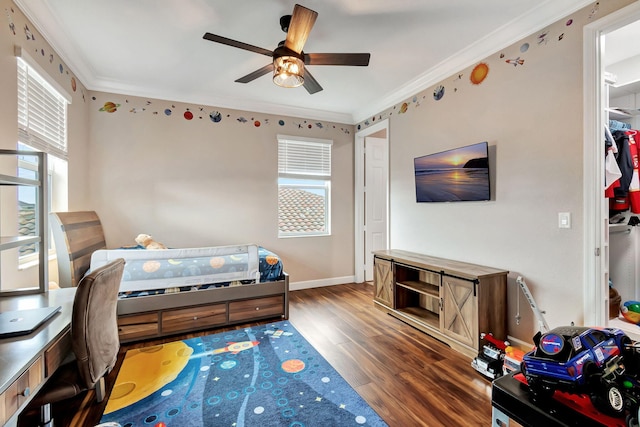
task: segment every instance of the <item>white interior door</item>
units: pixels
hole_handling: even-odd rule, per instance
[[[373,251],[387,249],[387,237],[388,221],[387,217],[388,169],[387,138],[365,137],[365,144],[365,243],[365,281],[373,281]]]
[[[386,119],[356,133],[355,138],[355,249],[355,272],[354,279],[356,283],[373,280],[373,260],[372,251],[385,249],[389,248],[389,128],[389,120]]]

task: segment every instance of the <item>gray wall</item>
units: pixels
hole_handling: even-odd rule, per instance
[[[474,65],[359,124],[358,128],[363,129],[381,119],[390,118],[390,247],[501,268],[509,271],[509,330],[511,335],[529,342],[535,331],[531,310],[514,282],[518,275],[524,276],[539,306],[547,311],[546,318],[551,326],[583,322],[583,103],[582,62],[583,26],[629,3],[629,1],[600,2],[598,12],[594,15],[590,6],[482,60],[489,68],[489,73],[479,85],[471,82]],[[416,157],[482,141],[489,142],[492,186],[491,202],[416,203],[413,161]],[[571,212],[571,229],[558,229],[558,212]],[[433,93],[441,84],[446,92],[439,101],[434,98]],[[518,299],[523,320],[519,326],[515,321]]]
[[[354,275],[353,126],[348,125],[195,105],[93,92],[90,100],[89,176],[89,205],[98,212],[105,228],[107,243],[110,247],[133,244],[136,234],[146,233],[171,247],[188,247],[256,243],[280,254],[292,281],[322,284],[333,281],[350,282]],[[331,236],[278,239],[277,234],[278,219],[277,194],[277,134],[333,140],[332,163]],[[216,122],[209,117],[220,112],[220,121]],[[104,106],[109,102],[119,107],[109,109]]]

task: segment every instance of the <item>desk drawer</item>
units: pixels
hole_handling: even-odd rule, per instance
[[[273,317],[284,314],[284,296],[281,295],[277,296],[229,302],[229,322],[235,322],[266,317]]]
[[[159,335],[159,313],[147,313],[138,315],[124,316],[118,318],[118,325],[120,341],[122,342],[151,337],[155,337]]]
[[[42,355],[17,379],[8,388],[0,397],[0,425],[4,425],[9,418],[29,399],[31,395],[40,385],[44,380],[44,360]]]
[[[71,332],[68,330],[46,350],[44,356],[44,363],[45,369],[44,374],[46,378],[50,377],[61,364],[64,360],[72,351]]]
[[[203,329],[227,323],[227,318],[226,303],[220,304],[216,304],[204,306],[200,306],[183,309],[166,311],[162,313],[162,334]]]

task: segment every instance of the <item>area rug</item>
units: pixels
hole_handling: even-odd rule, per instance
[[[246,426],[278,426],[287,427],[336,426],[387,426],[376,413],[287,320],[279,322],[128,351],[123,362],[100,423],[117,422],[124,427],[215,426],[241,427]]]

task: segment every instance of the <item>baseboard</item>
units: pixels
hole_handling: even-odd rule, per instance
[[[290,282],[289,287],[290,291],[307,289],[326,286],[341,285],[339,284],[353,283],[355,279],[355,276],[346,276],[342,277],[339,277],[307,281],[297,282]]]
[[[509,341],[511,345],[517,348],[527,351],[533,347],[533,344],[531,343],[526,342],[517,338],[508,335],[507,337],[507,341]]]

